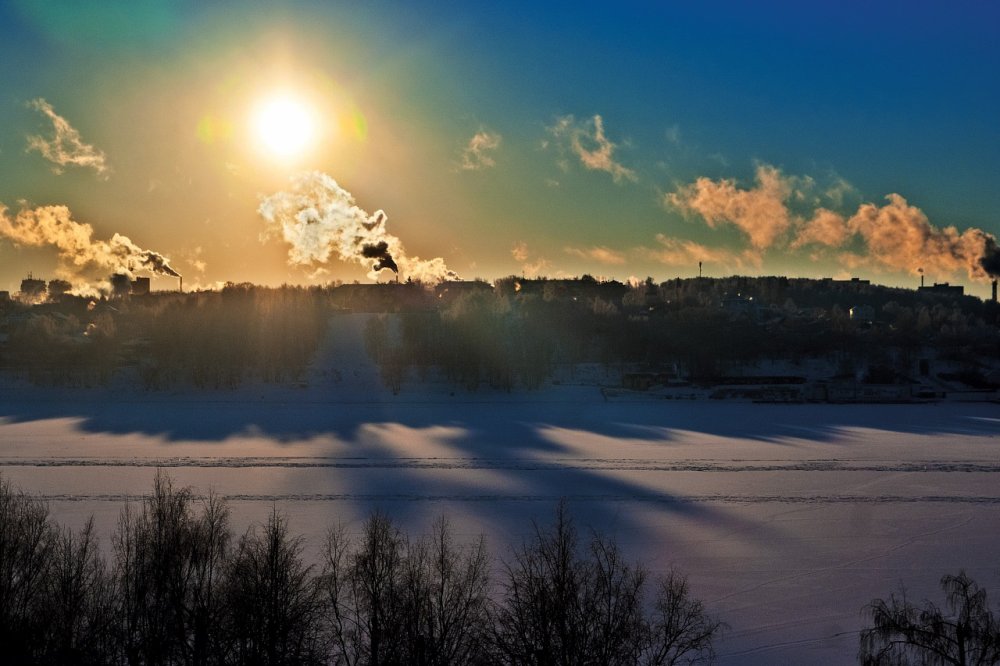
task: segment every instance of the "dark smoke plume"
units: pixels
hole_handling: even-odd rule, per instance
[[[980,260],[980,264],[985,272],[990,276],[994,278],[1000,277],[1000,247],[994,239],[990,238],[985,244],[984,253]]]
[[[376,244],[367,244],[362,247],[362,256],[373,259],[378,259],[378,261],[373,267],[374,272],[387,268],[398,274],[399,270],[397,265],[388,251],[388,244],[384,240]]]

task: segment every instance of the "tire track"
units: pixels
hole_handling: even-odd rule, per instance
[[[760,472],[867,472],[900,473],[1000,473],[1000,462],[930,461],[895,462],[883,461],[813,460],[809,461],[758,461],[662,460],[598,458],[588,459],[573,458],[540,460],[527,458],[394,458],[390,459],[297,457],[223,457],[107,458],[100,457],[48,458],[0,458],[0,467],[99,467],[192,468],[396,469],[535,471],[585,470],[600,471],[726,472],[731,473]]]
[[[914,504],[918,503],[1000,505],[1000,496],[966,495],[924,495],[916,496],[894,495],[863,496],[853,495],[741,495],[725,494],[681,495],[650,493],[623,494],[435,494],[397,493],[337,493],[233,494],[217,493],[218,497],[231,501],[272,502],[463,502],[471,503],[490,502],[542,502],[552,504],[564,499],[571,502],[624,503],[644,503],[677,505],[717,503],[722,504]],[[144,499],[146,494],[133,495],[118,493],[102,494],[35,494],[38,499],[55,502],[119,502]],[[192,494],[193,499],[207,499],[208,495]]]

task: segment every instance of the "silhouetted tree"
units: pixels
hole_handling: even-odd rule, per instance
[[[119,642],[122,659],[128,664],[200,663],[220,663],[225,650],[222,635],[220,586],[230,538],[227,506],[214,495],[206,502],[200,515],[196,514],[190,489],[174,487],[169,477],[157,471],[152,494],[143,501],[140,510],[128,504],[122,512],[114,538]]]
[[[30,663],[37,657],[43,642],[43,634],[47,620],[44,615],[46,584],[52,550],[56,541],[48,519],[48,510],[45,504],[11,488],[7,480],[0,477],[0,644],[4,657],[12,663]]]
[[[441,517],[435,523],[429,536],[407,547],[402,589],[403,619],[410,663],[431,666],[464,665],[482,663],[487,653],[484,648],[489,638],[489,556],[482,536],[464,547],[455,545],[447,518]]]
[[[44,655],[42,661],[49,664],[91,664],[96,665],[108,663],[114,653],[114,599],[115,585],[101,556],[91,518],[77,535],[67,528],[56,533],[45,580],[44,612]]]
[[[643,631],[641,595],[645,572],[623,561],[615,544],[594,536],[589,560],[578,554],[578,537],[566,504],[562,501],[557,510],[554,524],[546,531],[536,525],[533,539],[514,552],[512,561],[505,565],[504,595],[496,610],[495,641],[498,662],[515,665],[556,664],[636,664],[642,645]]]
[[[1000,624],[988,606],[986,592],[962,571],[957,575],[944,575],[940,582],[946,598],[944,610],[928,600],[919,607],[908,600],[903,590],[898,597],[890,594],[889,599],[874,599],[864,611],[870,618],[872,624],[860,633],[859,661],[866,666],[894,666],[906,664],[976,666],[1000,663]]]
[[[709,615],[705,610],[702,602],[691,597],[686,578],[672,569],[659,583],[651,616],[648,620],[646,642],[642,663],[651,666],[666,666],[704,664],[712,663],[714,659],[714,641],[719,638],[726,625],[718,619]]]
[[[235,663],[268,666],[321,663],[321,646],[318,628],[319,608],[317,591],[311,576],[311,567],[305,566],[301,559],[302,539],[288,536],[287,521],[274,510],[261,530],[252,528],[241,538],[229,565],[226,599]]]
[[[647,575],[641,566],[626,563],[615,541],[593,534],[587,551],[581,554],[577,534],[564,501],[558,506],[554,525],[545,531],[536,525],[534,537],[514,553],[513,560],[505,565],[504,593],[495,612],[495,662],[514,665],[600,664],[605,665],[666,665],[710,663],[714,657],[713,643],[725,625],[706,613],[701,603],[690,597],[686,580],[673,571],[659,583],[651,614],[645,613],[644,588]]]
[[[402,641],[398,640],[401,621],[401,584],[404,566],[404,538],[385,513],[375,511],[366,522],[360,544],[354,544],[342,525],[329,532],[321,581],[331,628],[331,641],[336,661],[353,666],[364,664],[376,665],[402,663]]]
[[[406,538],[383,512],[375,512],[365,522],[362,538],[357,543],[351,540],[342,526],[330,532],[325,553],[325,566],[319,582],[324,597],[333,663],[352,665],[405,664],[437,666],[485,663],[488,652],[489,624],[489,558],[482,538],[463,547],[455,545],[447,519],[442,518],[436,522],[431,535],[413,543]]]

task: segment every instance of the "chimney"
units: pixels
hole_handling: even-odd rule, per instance
[[[178,274],[179,282],[179,292],[183,294],[183,277],[179,275]]]
[[[998,280],[993,278],[992,283],[992,301],[997,304],[998,301]]]

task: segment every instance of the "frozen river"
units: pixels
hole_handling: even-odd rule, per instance
[[[689,574],[694,593],[732,627],[719,647],[720,664],[849,663],[854,659],[863,604],[905,583],[912,597],[936,596],[939,575],[964,568],[998,599],[1000,535],[1000,410],[994,405],[949,404],[910,406],[756,405],[708,402],[607,403],[593,387],[559,387],[517,396],[389,396],[376,391],[372,399],[330,401],[321,388],[178,395],[44,393],[5,391],[0,396],[0,473],[19,487],[47,499],[57,520],[76,527],[93,513],[106,545],[124,499],[148,493],[157,466],[202,494],[212,490],[229,498],[237,529],[264,519],[273,505],[289,516],[293,531],[306,535],[312,557],[327,527],[340,520],[355,528],[372,508],[384,507],[411,533],[421,532],[438,514],[447,513],[463,536],[485,532],[498,561],[529,532],[531,519],[547,522],[559,498],[566,497],[579,524],[615,534],[627,552],[655,573],[674,565]]]

